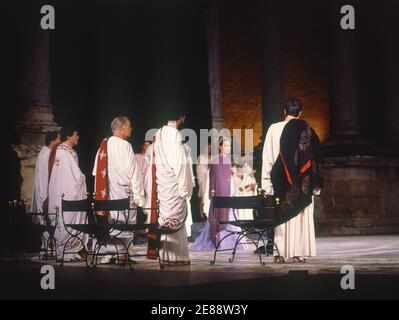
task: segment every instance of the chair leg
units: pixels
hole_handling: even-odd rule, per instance
[[[159,264],[160,269],[163,270],[164,270],[164,264],[162,262],[161,255],[160,257],[161,243],[161,235],[162,234],[158,233],[156,235],[156,248],[157,256]]]
[[[213,265],[214,265],[216,261],[216,257],[218,250],[218,249],[220,246],[223,240],[232,235],[234,233],[229,233],[231,234],[228,234],[221,239],[218,243],[218,244],[215,249],[214,253],[214,257],[213,260],[210,261],[210,264]]]
[[[115,248],[116,252],[116,260],[118,264],[119,267],[121,267],[120,263],[119,265],[119,251],[114,237],[110,237],[112,238],[110,239]]]
[[[266,248],[267,250],[266,246],[262,233],[259,233],[258,244],[260,240],[261,240],[265,249],[265,253],[267,256],[266,252]],[[258,252],[260,263],[261,265],[265,265],[265,262],[262,261],[262,254],[258,248],[260,247],[258,246],[257,245]]]
[[[130,256],[131,257],[129,253],[129,249],[132,244],[133,246],[134,237],[133,235],[133,239],[130,241],[129,242],[126,248],[126,252],[125,259],[127,261],[129,261],[128,266],[129,264],[129,269],[130,271],[134,271],[134,267],[133,269],[131,262],[130,264]]]
[[[228,259],[231,264],[234,260],[237,248],[238,245],[242,238],[243,239],[245,235],[246,234],[240,234],[237,238],[235,244],[232,254],[232,257]]]
[[[67,240],[64,246],[63,251],[61,263],[61,266],[63,266],[64,262],[65,251],[68,243],[71,239],[76,239],[82,244],[82,248],[85,248],[85,246],[82,240],[77,236],[81,234],[80,232],[79,234],[75,235],[71,235]],[[77,253],[79,252],[68,252],[65,254],[70,254]],[[86,258],[86,265],[87,263],[87,256]]]
[[[97,241],[93,249],[93,253],[92,266],[94,268],[96,268],[98,263],[98,258],[101,247],[104,245],[103,241],[97,240]]]
[[[72,236],[70,236],[67,240],[63,248],[62,256],[61,260],[61,264],[59,265],[63,266],[64,262],[65,251],[67,246],[67,245],[72,238]]]

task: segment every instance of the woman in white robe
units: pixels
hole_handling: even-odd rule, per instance
[[[209,182],[210,160],[210,156],[208,155],[210,147],[207,145],[205,150],[200,154],[197,160],[197,164],[196,169],[198,184],[199,187],[198,196],[200,200],[200,216],[203,220],[205,218],[205,214],[207,215],[209,211],[210,200],[209,197]]]

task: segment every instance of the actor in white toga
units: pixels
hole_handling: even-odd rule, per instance
[[[310,204],[305,207],[301,212],[286,222],[279,225],[275,228],[275,233],[274,240],[276,245],[279,250],[279,255],[275,250],[275,262],[281,263],[287,260],[294,262],[306,262],[310,256],[316,256],[314,219],[313,215],[314,207],[312,192],[309,197]],[[298,99],[290,99],[285,108],[285,120],[271,125],[267,132],[263,150],[262,183],[262,187],[268,195],[273,195],[275,192],[272,182],[271,172],[281,152],[280,139],[286,125],[291,121],[303,121],[298,119],[301,112],[301,105]],[[294,162],[298,162],[297,158]],[[284,202],[284,199],[279,200]]]
[[[179,126],[184,122],[185,116],[179,116],[176,121],[170,121],[157,132],[155,140],[154,147],[156,170],[157,193],[159,202],[159,215],[158,222],[161,226],[165,226],[178,230],[174,233],[162,236],[161,241],[161,258],[166,265],[186,265],[190,264],[187,235],[185,225],[185,221],[187,214],[187,200],[192,196],[193,183],[192,174],[188,165],[185,151],[182,142],[182,138],[178,130]]]
[[[59,132],[50,132],[46,134],[45,142],[45,146],[43,146],[38,155],[36,160],[35,171],[32,195],[31,210],[32,213],[48,213],[48,196],[49,174],[49,160],[50,154],[52,149],[57,147],[61,141]],[[43,249],[47,248],[47,243],[49,235],[47,231],[45,231],[42,236],[42,241],[41,248]],[[37,216],[34,222],[40,224],[44,224],[43,216]]]
[[[143,174],[140,169],[135,155],[132,146],[127,140],[131,135],[132,129],[130,120],[126,117],[116,117],[111,124],[111,128],[113,135],[109,139],[104,139],[97,153],[93,171],[92,174],[96,177],[95,181],[96,199],[103,200],[107,199],[112,200],[128,198],[130,195],[131,203],[131,208],[144,205],[144,191],[142,178]],[[117,246],[118,253],[126,253],[126,247],[133,238],[132,232],[121,232],[117,237],[120,242]],[[109,263],[116,253],[115,247],[112,243],[105,247],[105,251],[112,253],[103,257],[100,263]],[[108,221],[112,223],[125,222],[125,217],[121,214],[115,211],[111,211],[108,217]],[[135,223],[137,210],[131,210],[129,217],[129,223]]]
[[[190,174],[192,181],[192,185],[194,189],[195,186],[195,179],[193,171],[193,165],[191,153],[191,149],[186,143],[182,143],[184,148],[187,161],[186,165],[187,165],[190,172]],[[191,236],[191,227],[193,223],[191,207],[191,205],[190,201],[191,197],[186,200],[187,204],[187,217],[185,221],[186,230],[188,238],[192,237]]]
[[[78,156],[72,148],[78,144],[79,136],[76,130],[63,128],[61,131],[61,139],[63,142],[57,147],[51,173],[49,188],[48,212],[54,212],[61,209],[62,193],[64,196],[63,200],[81,200],[86,198],[86,181],[85,176],[81,171],[78,164]],[[86,252],[87,235],[79,235],[80,241],[76,239],[68,241],[65,252],[80,252],[73,254],[66,254],[65,260],[84,260]],[[63,249],[67,241],[70,236],[65,229],[63,225],[61,211],[59,211],[58,219],[54,236],[56,243],[56,249],[57,259],[61,258]],[[65,224],[83,224],[86,217],[86,213],[72,213],[64,212]]]

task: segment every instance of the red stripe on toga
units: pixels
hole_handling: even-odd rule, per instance
[[[280,154],[284,167],[285,171],[288,181],[292,186],[293,184],[293,183],[289,172],[284,159],[284,158],[283,154],[280,149]]]
[[[95,200],[107,200],[109,195],[108,172],[108,162],[107,145],[108,139],[104,139],[101,143],[98,154],[97,159],[96,175],[95,182]],[[105,216],[109,214],[109,211],[99,211],[95,214],[102,216]]]
[[[158,220],[157,201],[157,193],[156,176],[155,153],[155,144],[156,136],[153,139],[152,161],[151,168],[152,179],[151,202],[151,209],[150,224],[156,224]],[[149,233],[148,237],[148,241],[147,258],[153,260],[157,259],[157,247],[158,237],[157,233]]]

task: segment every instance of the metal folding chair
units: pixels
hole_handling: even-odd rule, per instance
[[[236,197],[215,197],[215,190],[212,190],[211,205],[214,208],[227,208],[233,210],[234,220],[227,221],[223,221],[216,219],[217,223],[221,225],[232,225],[239,228],[239,230],[230,230],[226,229],[227,234],[217,242],[214,254],[214,258],[209,262],[213,265],[216,261],[217,253],[223,251],[232,251],[232,256],[229,260],[229,262],[233,262],[236,254],[238,244],[243,243],[249,244],[254,244],[258,252],[260,264],[265,265],[262,259],[262,253],[258,250],[260,242],[266,247],[267,241],[271,242],[278,252],[278,249],[274,242],[272,236],[275,225],[273,218],[268,218],[249,220],[239,220],[236,211],[238,209],[252,209],[263,212],[268,211],[272,216],[276,199],[265,196],[263,192],[258,192],[258,196]],[[236,234],[237,236],[234,247],[226,249],[219,249],[224,240]],[[250,237],[251,235],[255,235],[255,241]]]
[[[119,230],[121,232],[131,232],[134,234],[141,230],[147,230],[146,234],[147,236],[151,233],[156,233],[156,245],[157,257],[160,268],[162,271],[164,268],[164,264],[163,264],[160,256],[161,236],[175,233],[185,226],[184,222],[185,222],[186,217],[185,217],[180,227],[176,229],[171,228],[163,226],[161,226],[157,223],[151,224],[144,224],[134,223],[136,224],[129,223],[129,219],[126,219],[126,224],[117,224],[112,226],[115,230]],[[130,258],[143,256],[147,256],[147,254],[131,254],[128,249],[133,245],[134,237],[132,239],[125,248],[126,252],[125,261],[129,261]],[[129,214],[140,209],[139,207],[134,208],[130,208]],[[151,210],[152,208],[140,208],[145,210]],[[129,267],[133,270],[131,262],[129,263]],[[158,204],[156,210],[160,210]]]
[[[93,220],[90,199],[88,198],[81,200],[64,200],[64,194],[62,194],[61,213],[62,221],[63,225],[69,236],[64,245],[62,254],[61,263],[62,267],[64,263],[64,258],[66,254],[71,254],[80,253],[75,251],[66,252],[66,249],[69,242],[75,239],[81,243],[84,249],[86,247],[80,236],[83,234],[87,234],[89,235],[95,233],[95,224]],[[82,212],[85,213],[84,223],[80,224],[69,224],[65,223],[65,214],[78,214]],[[88,258],[86,255],[85,263],[86,261],[86,266],[88,266]],[[85,194],[89,197],[89,193]]]
[[[100,253],[101,248],[110,243],[114,246],[116,251],[117,260],[118,262],[120,253],[117,246],[118,245],[117,240],[118,236],[124,231],[129,232],[129,230],[123,230],[123,226],[128,224],[130,216],[130,198],[123,198],[125,199],[107,200],[94,200],[92,204],[93,215],[96,226],[94,236],[96,239],[96,243],[93,249],[93,257],[92,266],[97,267],[98,257],[112,254],[116,253],[105,252]],[[115,221],[108,221],[110,211],[116,211],[117,215]],[[119,242],[124,246],[125,252],[122,253],[126,256],[128,249],[123,242]]]
[[[40,260],[43,252],[43,258],[46,262],[48,259],[48,251],[52,245],[52,250],[56,248],[56,242],[54,238],[55,228],[56,230],[56,224],[58,220],[58,212],[50,213],[46,213],[30,212],[26,215],[31,216],[32,220],[32,224],[33,228],[38,230],[42,237],[45,232],[49,233],[48,234],[48,238],[46,242],[46,246],[44,248],[40,247],[39,256]],[[41,219],[41,221],[34,221],[34,219]]]

